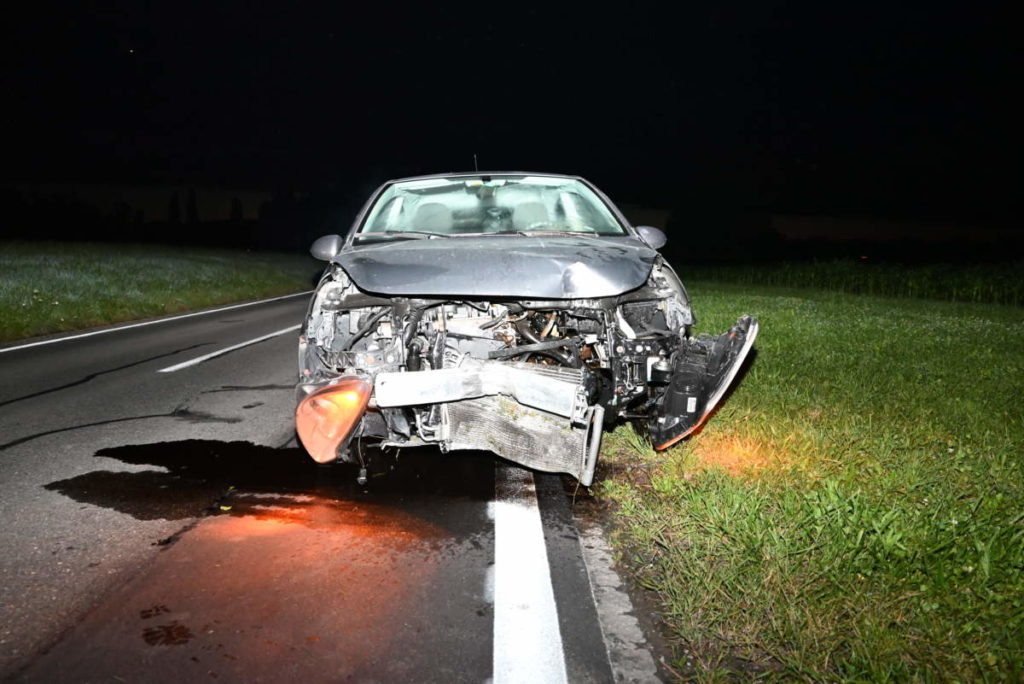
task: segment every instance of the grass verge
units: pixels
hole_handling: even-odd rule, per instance
[[[245,252],[240,250],[168,247],[164,246],[41,242],[0,242],[0,342],[159,315],[310,289],[321,266],[309,256],[297,254]]]
[[[674,666],[682,676],[708,680],[760,676],[822,680],[1023,680],[1024,671],[1024,411],[1020,400],[1024,379],[1024,311],[1011,307],[873,298],[802,290],[689,282],[704,332],[725,330],[741,312],[759,315],[762,325],[756,357],[740,385],[702,433],[661,454],[626,425],[607,437],[603,452],[604,478],[597,491],[617,508],[615,541],[642,585],[656,593],[677,652]]]
[[[833,260],[817,262],[789,262],[765,264],[727,265],[697,265],[685,267],[683,273],[687,281],[703,279],[716,282],[726,282],[761,287],[766,285],[810,288],[829,291],[878,296],[938,299],[957,302],[990,303],[1024,305],[1024,261],[993,264],[933,264],[910,266],[894,263],[854,260]]]

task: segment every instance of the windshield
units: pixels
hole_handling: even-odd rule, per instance
[[[395,233],[450,235],[525,232],[562,232],[623,235],[626,231],[602,200],[586,185],[576,180],[558,177],[481,175],[477,177],[441,178],[406,181],[393,184],[382,193],[368,214],[359,235]]]

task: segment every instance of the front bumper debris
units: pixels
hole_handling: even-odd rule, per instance
[[[748,355],[760,328],[756,318],[743,315],[730,330],[717,337],[698,338],[681,347],[673,357],[673,373],[670,383],[656,409],[656,415],[650,422],[650,436],[656,449],[663,450],[696,431],[708,418],[729,388]]]

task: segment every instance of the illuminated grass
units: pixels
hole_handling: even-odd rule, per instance
[[[147,317],[310,289],[316,273],[323,267],[309,257],[301,254],[258,253],[223,249],[180,248],[148,245],[0,242],[0,340],[9,340]]]
[[[620,508],[618,545],[642,584],[657,593],[677,649],[675,667],[681,674],[702,679],[763,675],[816,680],[1021,680],[1024,675],[1024,414],[1020,401],[1024,378],[1024,311],[1010,307],[875,298],[776,288],[689,283],[703,331],[725,330],[739,313],[755,313],[763,322],[757,357],[741,384],[703,432],[665,453],[656,454],[626,426],[606,438],[605,478],[598,491]]]

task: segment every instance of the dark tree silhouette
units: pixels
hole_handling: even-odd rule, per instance
[[[188,224],[193,225],[198,224],[200,220],[198,212],[196,193],[194,189],[189,189],[187,197],[186,208],[186,219]]]
[[[233,197],[231,201],[230,221],[234,223],[241,223],[244,218],[244,209],[241,200],[237,197]]]
[[[178,194],[177,192],[173,192],[169,203],[168,212],[168,222],[176,225],[181,223],[181,209]]]
[[[113,218],[113,227],[117,230],[123,229],[130,224],[132,211],[130,205],[123,201],[119,201],[115,206]]]

